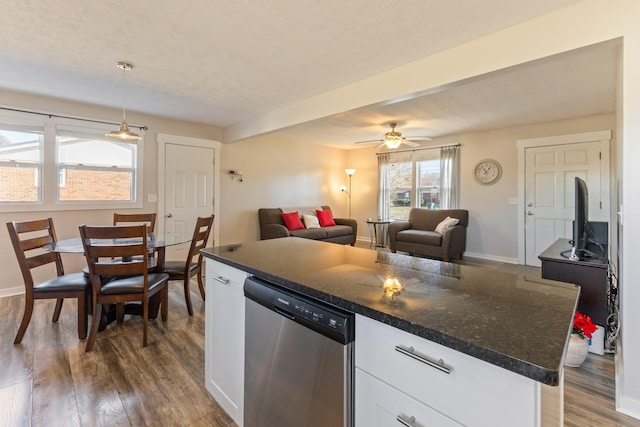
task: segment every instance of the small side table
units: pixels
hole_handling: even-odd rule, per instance
[[[393,222],[393,220],[387,219],[386,220],[380,219],[373,219],[369,218],[365,221],[367,222],[370,235],[370,247],[374,246],[374,241],[376,247],[386,247],[387,233],[387,227],[389,223]]]

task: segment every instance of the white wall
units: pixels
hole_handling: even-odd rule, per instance
[[[113,219],[113,211],[97,210],[78,211],[42,212],[22,212],[0,213],[0,223],[3,230],[0,234],[0,267],[4,273],[0,276],[0,296],[23,292],[24,288],[22,277],[4,223],[11,221],[19,221],[37,219],[52,216],[58,238],[63,239],[78,236],[78,225],[83,224],[111,224]],[[144,150],[143,207],[137,212],[157,212],[157,203],[147,203],[147,194],[158,194],[157,167],[158,158],[157,145],[157,133],[164,133],[216,140],[221,138],[223,132],[219,128],[139,114],[127,111],[128,124],[145,125],[149,127],[144,139]],[[107,121],[118,122],[121,118],[121,111],[92,105],[83,104],[7,91],[0,91],[2,106],[13,108]],[[85,265],[84,257],[76,255],[63,255],[63,261],[66,271],[77,271]]]

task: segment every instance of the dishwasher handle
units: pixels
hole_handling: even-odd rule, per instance
[[[279,308],[280,307],[275,307],[274,310],[276,312],[279,314],[292,320],[295,320],[296,318],[293,314]]]

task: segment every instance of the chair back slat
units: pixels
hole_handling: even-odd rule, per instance
[[[46,236],[42,236],[34,237],[30,238],[26,236],[24,238],[21,236],[20,246],[23,251],[26,252],[36,249],[41,248],[44,246],[56,242],[48,233]],[[26,233],[20,233],[24,235]]]
[[[149,232],[155,232],[156,217],[156,213],[127,214],[114,213],[113,224],[114,226],[128,224],[145,224],[149,226]]]
[[[105,277],[139,275],[143,275],[146,269],[144,265],[144,260],[140,259],[141,260],[135,260],[131,262],[96,262],[94,265],[94,274]]]
[[[44,252],[37,255],[26,258],[26,262],[29,268],[31,269],[45,265],[53,262],[57,262],[59,258],[59,254],[51,252]]]

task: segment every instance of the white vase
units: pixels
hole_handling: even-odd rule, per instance
[[[588,348],[589,346],[587,340],[578,334],[571,334],[565,360],[565,365],[571,367],[579,367],[584,361],[588,353]]]

